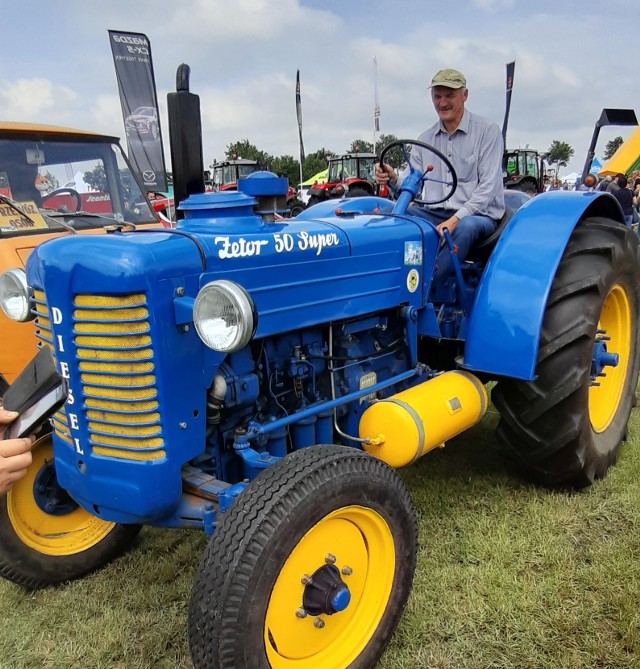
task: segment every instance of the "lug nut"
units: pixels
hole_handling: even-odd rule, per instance
[[[343,575],[347,576],[351,576],[353,573],[353,571],[351,567],[345,565],[342,569],[341,572]]]
[[[328,564],[335,564],[336,560],[336,556],[332,554],[328,553],[325,558],[325,562]]]
[[[320,618],[316,618],[313,623],[316,628],[321,629],[325,627],[325,622],[321,619]]]
[[[304,608],[298,608],[295,613],[296,617],[301,618],[306,618],[308,614],[307,613]]]
[[[313,582],[311,577],[305,574],[305,575],[302,576],[301,581],[303,585],[309,585]]]

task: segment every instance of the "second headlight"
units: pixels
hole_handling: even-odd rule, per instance
[[[205,285],[199,292],[196,298],[193,310],[193,319],[198,335],[207,346],[215,351],[227,353],[239,350],[248,344],[256,329],[256,317],[255,308],[250,296],[242,287],[235,283],[227,280],[216,280]]]

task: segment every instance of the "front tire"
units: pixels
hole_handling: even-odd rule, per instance
[[[525,473],[536,482],[551,486],[587,487],[596,479],[603,478],[616,459],[620,443],[626,436],[627,425],[633,404],[640,363],[638,336],[640,305],[640,275],[637,257],[637,235],[620,224],[606,218],[586,218],[575,228],[559,265],[547,303],[540,339],[535,381],[502,380],[493,392],[493,400],[501,415],[497,436],[509,447]]]
[[[38,441],[33,451],[33,461],[25,477],[16,483],[5,497],[0,498],[0,576],[26,588],[36,589],[76,579],[103,566],[125,551],[131,544],[140,530],[140,525],[119,525],[99,519],[78,506],[56,483],[51,438],[48,434]]]
[[[352,447],[317,446],[300,450],[273,465],[252,482],[221,519],[219,527],[205,550],[192,591],[189,613],[189,641],[195,669],[371,669],[383,651],[398,622],[410,590],[416,561],[416,520],[409,496],[398,475],[384,463]],[[335,602],[338,611],[329,612],[326,602]],[[321,593],[315,605],[310,599]]]

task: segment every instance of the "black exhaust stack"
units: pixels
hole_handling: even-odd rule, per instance
[[[176,220],[184,219],[184,214],[178,208],[179,203],[185,200],[191,194],[203,193],[205,191],[203,162],[202,135],[199,96],[189,92],[190,67],[186,64],[181,64],[178,68],[176,78],[176,92],[167,94],[170,146],[173,176],[174,199],[176,207]]]

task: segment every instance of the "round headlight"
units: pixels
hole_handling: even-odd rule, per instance
[[[208,347],[216,351],[225,353],[237,351],[247,345],[255,331],[256,324],[255,309],[252,300],[245,290],[237,284],[227,280],[219,280],[208,283],[200,290],[196,298],[193,311],[194,324],[199,336]]]
[[[0,306],[9,319],[21,322],[32,320],[34,317],[30,310],[30,290],[27,284],[26,275],[22,269],[13,269],[3,273],[0,277]]]

